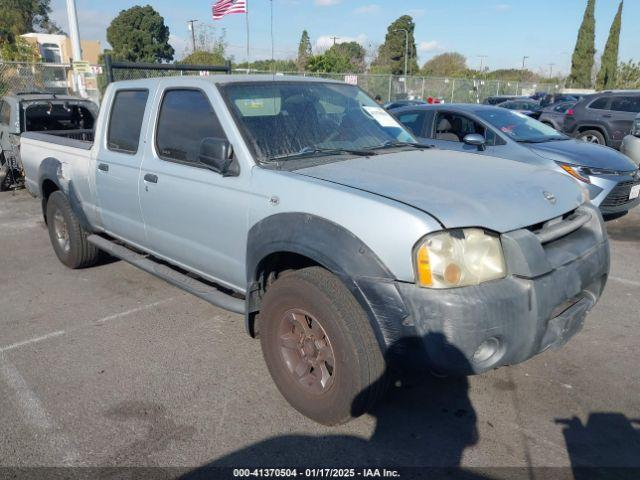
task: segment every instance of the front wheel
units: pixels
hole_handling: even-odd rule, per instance
[[[54,250],[60,261],[69,268],[76,269],[88,267],[94,265],[98,260],[100,252],[97,247],[87,241],[88,232],[82,227],[79,220],[73,211],[65,195],[59,191],[51,193],[46,206],[46,216],[50,239]]]
[[[579,134],[578,139],[582,140],[588,143],[598,144],[602,145],[606,145],[606,141],[604,135],[600,132],[596,130],[587,130]]]
[[[385,364],[382,352],[365,312],[353,296],[337,277],[320,267],[310,267],[280,277],[268,290],[265,296],[259,318],[260,337],[264,358],[273,379],[285,399],[302,414],[322,424],[329,425],[342,424],[366,412],[385,392]]]

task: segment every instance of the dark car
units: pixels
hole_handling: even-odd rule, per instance
[[[545,107],[562,103],[566,103],[571,102],[575,103],[584,98],[584,96],[575,94],[555,93],[550,94],[546,94],[543,98],[539,99],[541,107]]]
[[[571,102],[566,102],[547,106],[539,110],[533,118],[537,118],[541,122],[552,127],[558,131],[562,131],[563,125],[567,110],[574,107],[576,103],[575,101]]]
[[[468,104],[448,104],[409,107],[394,111],[395,117],[417,136],[421,143],[432,145],[447,150],[475,152],[481,155],[487,155],[549,168],[568,174],[580,182],[588,191],[592,203],[599,207],[604,216],[609,219],[623,215],[640,203],[640,174],[637,166],[626,156],[606,146],[589,144],[569,137],[534,119],[507,109],[491,106]]]
[[[588,96],[567,111],[563,125],[564,132],[573,137],[592,143],[605,145],[619,149],[625,136],[630,134],[635,117],[640,111],[640,90],[633,91],[608,91]]]
[[[530,100],[531,97],[516,95],[497,95],[495,96],[490,96],[484,99],[482,103],[486,105],[497,105],[504,102],[516,99]]]
[[[422,100],[415,99],[413,100],[398,100],[387,103],[383,106],[384,109],[389,110],[410,106],[423,105],[428,103]]]
[[[539,109],[540,107],[539,103],[529,98],[527,99],[516,99],[500,103],[496,106],[503,108],[516,111],[525,115],[534,117]]]

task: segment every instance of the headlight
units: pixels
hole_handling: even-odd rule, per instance
[[[487,281],[506,277],[506,268],[501,243],[497,236],[476,228],[468,228],[439,232],[429,235],[418,244],[415,250],[416,281],[419,286],[440,289],[477,285]]]
[[[591,182],[588,176],[591,172],[587,168],[583,167],[574,166],[557,162],[558,164],[563,170],[576,179],[582,182],[590,184]]]

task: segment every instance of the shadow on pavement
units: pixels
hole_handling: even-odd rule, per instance
[[[320,436],[292,435],[271,438],[230,454],[186,474],[181,478],[191,480],[195,479],[214,478],[216,469],[235,468],[305,467],[339,468],[376,466],[389,468],[400,467],[435,467],[438,472],[445,472],[447,467],[457,472],[452,478],[486,478],[473,473],[458,471],[464,449],[478,442],[476,413],[468,397],[469,384],[467,378],[437,378],[432,375],[410,371],[398,373],[393,369],[388,369],[392,386],[384,402],[370,413],[377,419],[374,434],[368,439],[347,435],[324,435]],[[448,345],[458,356],[458,362],[466,362],[465,357],[452,346]],[[443,335],[434,335],[442,338],[428,338],[434,341],[443,341]]]
[[[585,425],[577,416],[570,419],[556,419],[556,423],[564,425],[563,432],[574,475],[574,480],[582,480],[598,478],[607,479],[635,479],[640,478],[640,419],[629,419],[623,413],[591,413]]]

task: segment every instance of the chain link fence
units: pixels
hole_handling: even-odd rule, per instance
[[[430,97],[442,100],[447,103],[480,103],[487,97],[497,95],[528,95],[538,91],[553,92],[558,90],[558,86],[553,84],[497,80],[402,76],[370,74],[313,74],[294,72],[278,72],[277,74],[312,76],[343,81],[357,85],[374,97],[379,96],[385,101],[404,99],[426,99]],[[75,93],[71,66],[40,63],[27,63],[5,62],[0,64],[0,96],[12,91],[44,91],[61,94],[71,94]],[[217,73],[212,71],[194,69],[193,67],[177,65],[165,70],[162,66],[147,66],[147,68],[111,68],[113,81],[185,75],[207,76]],[[97,65],[94,69],[97,91],[102,94],[108,83],[107,69]],[[252,74],[271,73],[251,71]],[[248,73],[245,71],[236,71],[233,73]]]

